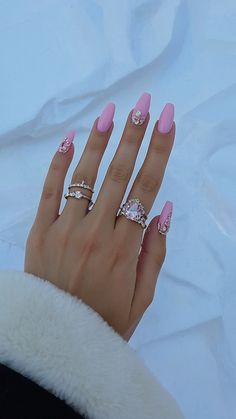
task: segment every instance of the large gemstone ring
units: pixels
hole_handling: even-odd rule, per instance
[[[120,211],[117,215],[123,215],[128,219],[134,221],[138,223],[145,229],[147,226],[145,223],[147,217],[143,206],[138,198],[134,198],[129,200],[124,204],[120,207]]]

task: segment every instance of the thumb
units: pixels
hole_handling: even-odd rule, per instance
[[[153,300],[154,297],[156,284],[158,276],[166,256],[166,234],[169,230],[170,226],[171,217],[173,210],[173,202],[167,201],[160,215],[158,215],[152,219],[144,235],[141,252],[140,251],[137,267],[137,276],[132,308],[137,314],[142,310],[146,310]]]

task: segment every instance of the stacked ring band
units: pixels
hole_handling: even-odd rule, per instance
[[[137,222],[144,230],[147,226],[146,224],[147,216],[143,206],[138,198],[133,198],[124,203],[119,209],[118,216],[123,215],[128,219],[132,221]],[[90,211],[94,204],[89,197],[78,190],[73,192],[67,192],[64,196],[65,198],[72,197],[78,199],[84,198],[90,201],[89,209]],[[87,185],[83,179],[82,182],[76,183],[72,183],[68,186],[68,190],[73,187],[80,187],[89,190],[94,194],[94,189],[88,185]]]
[[[79,191],[67,192],[64,196],[65,198],[72,197],[72,198],[81,199],[83,198],[88,200],[89,202],[90,200],[89,210],[90,210],[93,203],[90,197],[89,197],[78,190]],[[88,185],[86,184],[84,180],[82,180],[82,182],[74,184],[71,183],[68,187],[68,190],[73,187],[80,187],[84,189],[90,190],[93,194],[94,193],[94,189]]]
[[[79,187],[90,190],[93,194],[94,193],[94,189],[88,185],[84,183],[86,182],[83,179],[81,183],[71,184],[68,186],[68,190],[69,189],[73,187]]]

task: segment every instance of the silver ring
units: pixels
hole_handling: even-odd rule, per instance
[[[129,200],[124,204],[120,208],[120,212],[118,213],[118,217],[119,215],[123,215],[128,219],[139,223],[142,227],[144,230],[147,226],[145,222],[147,218],[145,211],[143,206],[138,198],[134,198]]]
[[[64,197],[67,199],[68,197],[72,197],[78,199],[84,198],[90,201],[90,203],[92,203],[91,199],[87,196],[83,194],[79,191],[75,191],[73,192],[67,192],[65,195],[64,193]]]
[[[88,185],[86,184],[84,180],[83,179],[81,183],[71,184],[68,186],[68,190],[69,189],[73,187],[79,187],[90,190],[93,194],[94,193],[94,189]]]

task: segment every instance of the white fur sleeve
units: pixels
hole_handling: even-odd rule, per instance
[[[182,419],[183,417],[176,403],[169,393],[160,385],[141,361],[133,349],[103,320],[101,316],[80,300],[61,290],[49,282],[28,273],[16,271],[0,271],[0,362],[29,378],[44,388],[63,400],[77,411],[95,419]]]

